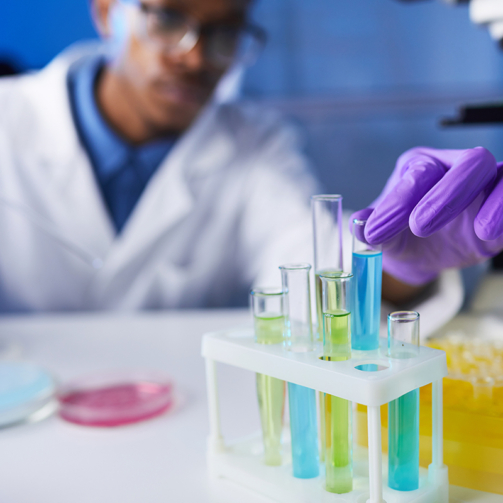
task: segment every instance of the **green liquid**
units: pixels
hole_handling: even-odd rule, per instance
[[[325,393],[325,435],[326,453],[325,457],[326,473],[326,491],[340,494],[352,491],[353,486],[352,475],[352,422],[351,417],[352,411],[351,402]],[[341,310],[324,313],[324,358],[333,361],[343,361],[351,358],[350,324],[350,313]]]
[[[264,447],[265,457],[264,461],[266,465],[273,466],[281,465],[282,461],[281,452],[281,436],[283,425],[283,421],[285,397],[285,382],[275,378],[261,374],[256,374],[256,383],[260,414]],[[284,316],[273,313],[265,313],[255,317],[255,334],[256,342],[263,344],[278,344],[283,342],[284,320]]]
[[[264,344],[278,344],[283,342],[284,324],[284,316],[273,313],[263,313],[259,316],[255,316],[254,320],[255,322],[255,339],[257,343]]]
[[[322,309],[322,282],[320,278],[321,274],[338,272],[337,270],[333,270],[324,270],[318,271],[315,275],[315,289],[316,299],[317,321],[317,330],[315,335],[317,341],[322,342],[323,340],[323,325],[324,323]],[[326,443],[325,436],[325,432],[326,428],[325,423],[325,408],[324,393],[320,392],[319,395],[319,405],[320,411],[319,415],[320,419],[320,461],[325,461],[325,447]]]

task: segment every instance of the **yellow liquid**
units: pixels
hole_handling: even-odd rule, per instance
[[[326,491],[340,494],[352,491],[353,486],[352,475],[352,437],[351,402],[325,393],[325,436],[326,450],[325,455],[326,477]],[[351,358],[350,325],[350,313],[341,310],[324,313],[324,358],[331,361],[343,361]]]
[[[267,375],[256,373],[256,385],[261,421],[264,450],[264,464],[271,466],[277,466],[282,464],[281,449],[281,435],[282,431],[285,399],[285,382]],[[273,313],[264,313],[260,316],[255,316],[255,334],[256,342],[262,344],[279,344],[283,342],[284,322],[284,316]]]

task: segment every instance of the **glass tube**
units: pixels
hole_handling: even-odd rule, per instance
[[[317,320],[316,341],[323,342],[322,288],[320,274],[339,271],[343,271],[342,218],[342,195],[316,195],[311,198],[312,207],[314,250],[315,290]],[[320,413],[320,460],[325,461],[325,417],[323,392],[319,395]]]
[[[316,406],[316,399],[315,390],[292,383],[288,383],[293,475],[297,478],[313,478],[319,476],[319,463]],[[288,264],[280,267],[282,278],[282,283],[285,294],[285,346],[289,351],[298,352],[306,352],[314,350],[312,327],[309,277],[311,268],[311,264]]]
[[[327,394],[324,394],[326,430],[325,434],[326,450],[325,458],[326,472],[326,491],[340,494],[350,492],[353,486],[352,439],[352,405],[350,401]],[[351,298],[352,274],[340,272],[321,274],[322,288],[323,329],[324,333],[323,349],[324,359],[331,361],[343,361],[351,358],[350,304]]]
[[[285,397],[285,385],[284,381],[265,375],[257,373],[256,380],[257,394],[259,406],[265,455],[264,460],[265,464],[271,466],[277,466],[282,464],[281,449],[281,432],[282,434]],[[284,305],[285,297],[283,289],[263,288],[251,290],[251,296],[252,310],[254,319],[255,341],[260,344],[283,344],[285,322],[284,315]]]
[[[357,350],[374,350],[379,348],[379,337],[382,283],[382,247],[369,245],[363,241],[364,231],[367,221],[354,219],[353,228],[352,273],[354,277],[353,283],[352,326],[351,331],[352,349]]]
[[[342,225],[342,196],[338,195],[316,195],[311,197],[312,205],[314,249],[314,260],[317,318],[317,340],[321,342],[323,338],[322,290],[320,275],[321,273],[338,272],[343,270]]]
[[[388,484],[390,488],[401,491],[409,491],[418,489],[419,485],[419,388],[403,395],[388,404]],[[388,314],[388,353],[391,358],[405,359],[416,357],[419,353],[419,313],[412,311],[401,311]]]

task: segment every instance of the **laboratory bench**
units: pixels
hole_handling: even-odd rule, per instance
[[[133,314],[78,314],[4,317],[0,319],[0,341],[7,354],[46,367],[61,384],[86,375],[118,370],[152,370],[165,373],[174,381],[177,396],[175,408],[166,414],[144,422],[116,428],[92,428],[71,424],[54,415],[41,421],[0,430],[0,502],[5,503],[138,503],[153,502],[185,503],[248,502],[265,503],[269,500],[253,496],[248,499],[247,493],[235,486],[215,487],[208,477],[206,462],[206,446],[209,429],[206,399],[205,369],[201,351],[201,337],[207,332],[250,324],[248,310],[192,310]],[[255,379],[252,373],[225,365],[218,365],[223,432],[227,438],[236,438],[258,429],[260,424],[255,397]],[[503,503],[503,497],[451,486],[451,501],[476,501],[482,503]],[[503,290],[503,276],[488,278],[480,291],[494,304],[494,292]],[[479,312],[485,308],[479,296],[474,305]],[[498,307],[491,304],[492,312]]]

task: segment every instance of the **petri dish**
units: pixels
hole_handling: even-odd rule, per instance
[[[56,386],[54,378],[45,370],[30,363],[10,361],[1,361],[0,366],[0,428],[27,422],[33,422],[44,418],[53,413],[56,408],[55,394]]]
[[[66,421],[76,424],[93,427],[116,427],[144,421],[158,416],[172,409],[174,405],[173,383],[168,377],[158,373],[150,372],[116,372],[81,378],[62,387],[58,390],[59,412],[60,417]]]

